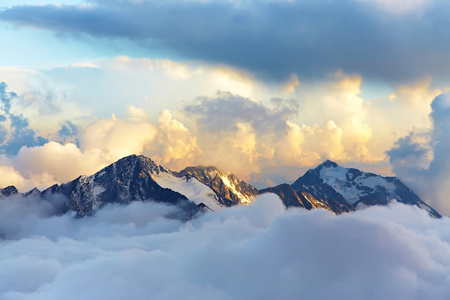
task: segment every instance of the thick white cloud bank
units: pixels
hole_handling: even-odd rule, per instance
[[[93,218],[75,219],[70,215],[52,216],[52,207],[58,202],[45,204],[23,199],[4,199],[0,201],[1,240],[0,245],[0,299],[263,299],[447,299],[450,295],[450,220],[445,217],[439,220],[432,219],[423,211],[413,207],[397,204],[386,207],[376,207],[345,215],[335,216],[324,210],[307,211],[299,209],[286,210],[275,195],[263,195],[253,205],[230,208],[217,213],[210,213],[185,224],[162,216],[173,214],[175,208],[152,203],[134,203],[128,206],[111,206],[99,211]]]

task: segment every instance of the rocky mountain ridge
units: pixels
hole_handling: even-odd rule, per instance
[[[354,168],[345,168],[340,166],[334,162],[327,160],[316,168],[308,170],[304,175],[300,177],[289,187],[282,185],[270,189],[274,192],[282,199],[286,206],[296,203],[297,198],[302,199],[302,203],[306,200],[310,203],[316,202],[321,203],[321,207],[332,211],[338,214],[362,209],[368,206],[379,205],[386,205],[392,201],[395,201],[409,205],[414,205],[427,211],[432,217],[441,218],[440,214],[424,202],[409,188],[398,179],[394,177],[385,177],[371,173],[361,171]],[[291,189],[295,192],[286,193],[286,189]]]
[[[213,167],[189,167],[179,172],[173,172],[155,163],[149,158],[139,155],[132,155],[123,158],[90,176],[83,175],[69,182],[60,185],[56,184],[42,191],[35,188],[21,195],[13,185],[0,190],[0,197],[7,197],[13,195],[20,195],[24,197],[40,197],[45,200],[56,195],[65,198],[65,205],[61,208],[60,213],[64,213],[70,210],[75,211],[78,217],[84,217],[90,215],[103,206],[109,203],[128,204],[133,201],[145,201],[149,200],[182,206],[185,211],[192,215],[201,210],[217,210],[242,203],[249,204],[257,191],[254,187],[240,180],[233,173],[221,171]]]
[[[239,179],[232,173],[222,171],[214,167],[195,166],[186,168],[179,172],[173,172],[155,163],[149,158],[139,155],[132,155],[123,158],[90,176],[81,176],[69,182],[59,185],[54,185],[41,192],[37,188],[21,195],[13,185],[0,190],[0,198],[18,194],[24,197],[40,197],[44,200],[56,196],[65,197],[60,213],[64,213],[70,210],[75,211],[78,217],[88,216],[109,203],[127,204],[133,201],[153,201],[182,206],[188,219],[200,211],[217,210],[240,204],[250,204],[256,195],[266,193],[276,193],[287,207],[302,207],[309,210],[320,208],[332,211],[337,215],[373,205],[386,205],[393,200],[425,209],[434,217],[441,217],[438,213],[424,202],[399,180],[394,177],[385,177],[351,168],[344,168],[331,161],[326,161],[314,169],[309,170],[292,184],[284,184],[260,190]]]

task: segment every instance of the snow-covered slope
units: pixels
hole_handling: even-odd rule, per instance
[[[167,188],[177,192],[185,196],[190,200],[198,204],[203,203],[209,208],[214,211],[220,210],[224,206],[219,202],[218,197],[214,191],[203,183],[199,182],[196,178],[184,176],[182,177],[175,177],[172,173],[166,172],[162,172],[158,174],[153,174],[152,177],[161,187]]]
[[[236,177],[233,173],[221,171],[214,167],[208,167],[197,166],[193,167],[188,167],[176,174],[177,176],[182,177],[190,178],[192,177],[211,188],[215,192],[218,197],[218,200],[221,205],[228,206],[232,206],[238,204],[250,204],[254,196],[258,193],[257,189]]]
[[[377,189],[384,189],[387,193],[387,197],[392,196],[394,199],[396,195],[395,193],[396,187],[392,179],[386,178],[370,173],[361,172],[355,169],[348,169],[335,164],[329,164],[325,163],[321,169],[320,167],[319,177],[325,183],[332,187],[337,192],[343,196],[346,201],[352,204],[356,203],[363,197],[368,195]],[[385,198],[386,203],[393,199]]]

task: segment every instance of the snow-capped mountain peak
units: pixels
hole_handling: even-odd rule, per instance
[[[294,182],[292,186],[296,191],[309,193],[318,199],[322,199],[328,203],[337,202],[340,204],[349,203],[348,209],[353,210],[360,206],[385,205],[394,200],[403,203],[417,206],[425,209],[432,215],[436,217],[441,217],[438,213],[421,200],[413,191],[406,186],[398,179],[394,177],[385,177],[371,173],[365,172],[352,168],[347,168],[340,166],[334,162],[327,160],[314,169],[310,169],[301,177]]]
[[[43,197],[53,194],[61,194],[67,198],[66,205],[67,209],[76,211],[78,216],[86,216],[91,214],[101,207],[109,203],[116,203],[127,204],[133,201],[141,201],[152,200],[158,202],[163,202],[173,204],[181,204],[185,206],[188,211],[195,211],[195,204],[189,200],[186,196],[178,192],[159,185],[154,178],[165,174],[170,175],[170,171],[158,165],[148,158],[143,156],[132,155],[123,158],[90,176],[83,175],[70,182],[59,185],[55,185],[42,192]]]
[[[57,196],[66,198],[65,207],[61,212],[72,210],[80,217],[91,215],[97,210],[108,203],[116,203],[127,204],[133,201],[150,201],[163,202],[171,204],[181,204],[190,215],[197,211],[218,210],[224,207],[251,201],[251,197],[256,194],[256,189],[235,177],[232,173],[221,171],[213,167],[190,167],[180,172],[173,172],[157,164],[149,158],[141,155],[130,155],[115,162],[90,176],[82,175],[72,181],[59,185],[54,185],[42,192],[35,189],[21,195],[24,197],[35,196],[44,198]],[[8,187],[1,190],[2,195],[7,196],[18,191],[13,187]]]
[[[383,177],[370,173],[362,172],[356,169],[342,167],[332,162],[328,161],[324,164],[322,164],[319,170],[319,176],[325,184],[327,184],[344,197],[347,202],[353,204],[363,197],[371,193],[376,189],[384,189],[389,195],[393,195],[397,185],[393,184],[394,178]],[[394,199],[386,199],[387,202]]]

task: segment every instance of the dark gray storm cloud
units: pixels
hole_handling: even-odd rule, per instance
[[[197,116],[197,122],[202,129],[209,131],[232,130],[236,129],[237,122],[250,123],[254,129],[261,133],[280,132],[288,128],[286,122],[289,117],[297,114],[299,107],[298,101],[291,99],[288,100],[279,98],[272,99],[273,109],[247,98],[227,92],[218,92],[214,97],[199,97],[195,99],[193,104],[187,105],[183,108],[188,114]]]
[[[432,219],[424,210],[396,203],[388,207],[375,207],[347,215],[335,216],[324,210],[307,211],[300,209],[286,210],[277,196],[268,194],[259,197],[253,205],[233,207],[216,213],[208,213],[188,223],[184,223],[163,217],[177,208],[150,202],[134,202],[127,206],[107,206],[91,218],[77,219],[70,215],[56,216],[48,215],[49,207],[29,199],[0,199],[0,221],[4,234],[0,244],[0,299],[272,299],[447,299],[450,294],[450,226],[448,218]]]
[[[353,0],[332,1],[150,1],[96,0],[87,7],[65,5],[61,6],[16,6],[0,11],[0,20],[20,25],[49,29],[58,33],[78,35],[86,34],[101,38],[127,38],[149,47],[163,47],[184,58],[204,60],[215,63],[223,63],[251,70],[260,75],[272,78],[286,78],[294,71],[301,79],[324,75],[337,70],[361,73],[364,77],[401,82],[416,79],[428,75],[450,78],[450,63],[447,58],[450,48],[450,41],[447,30],[450,26],[449,5],[446,1],[433,1],[421,11],[398,15],[377,9],[373,2]]]
[[[0,98],[2,113],[0,116],[0,153],[10,155],[14,155],[18,153],[20,149],[25,146],[30,147],[44,145],[48,140],[36,134],[29,124],[29,120],[21,114],[17,114],[11,111],[11,102],[19,96],[16,93],[9,91],[6,83],[2,82],[0,84]],[[6,126],[5,122],[9,122],[8,126]]]

